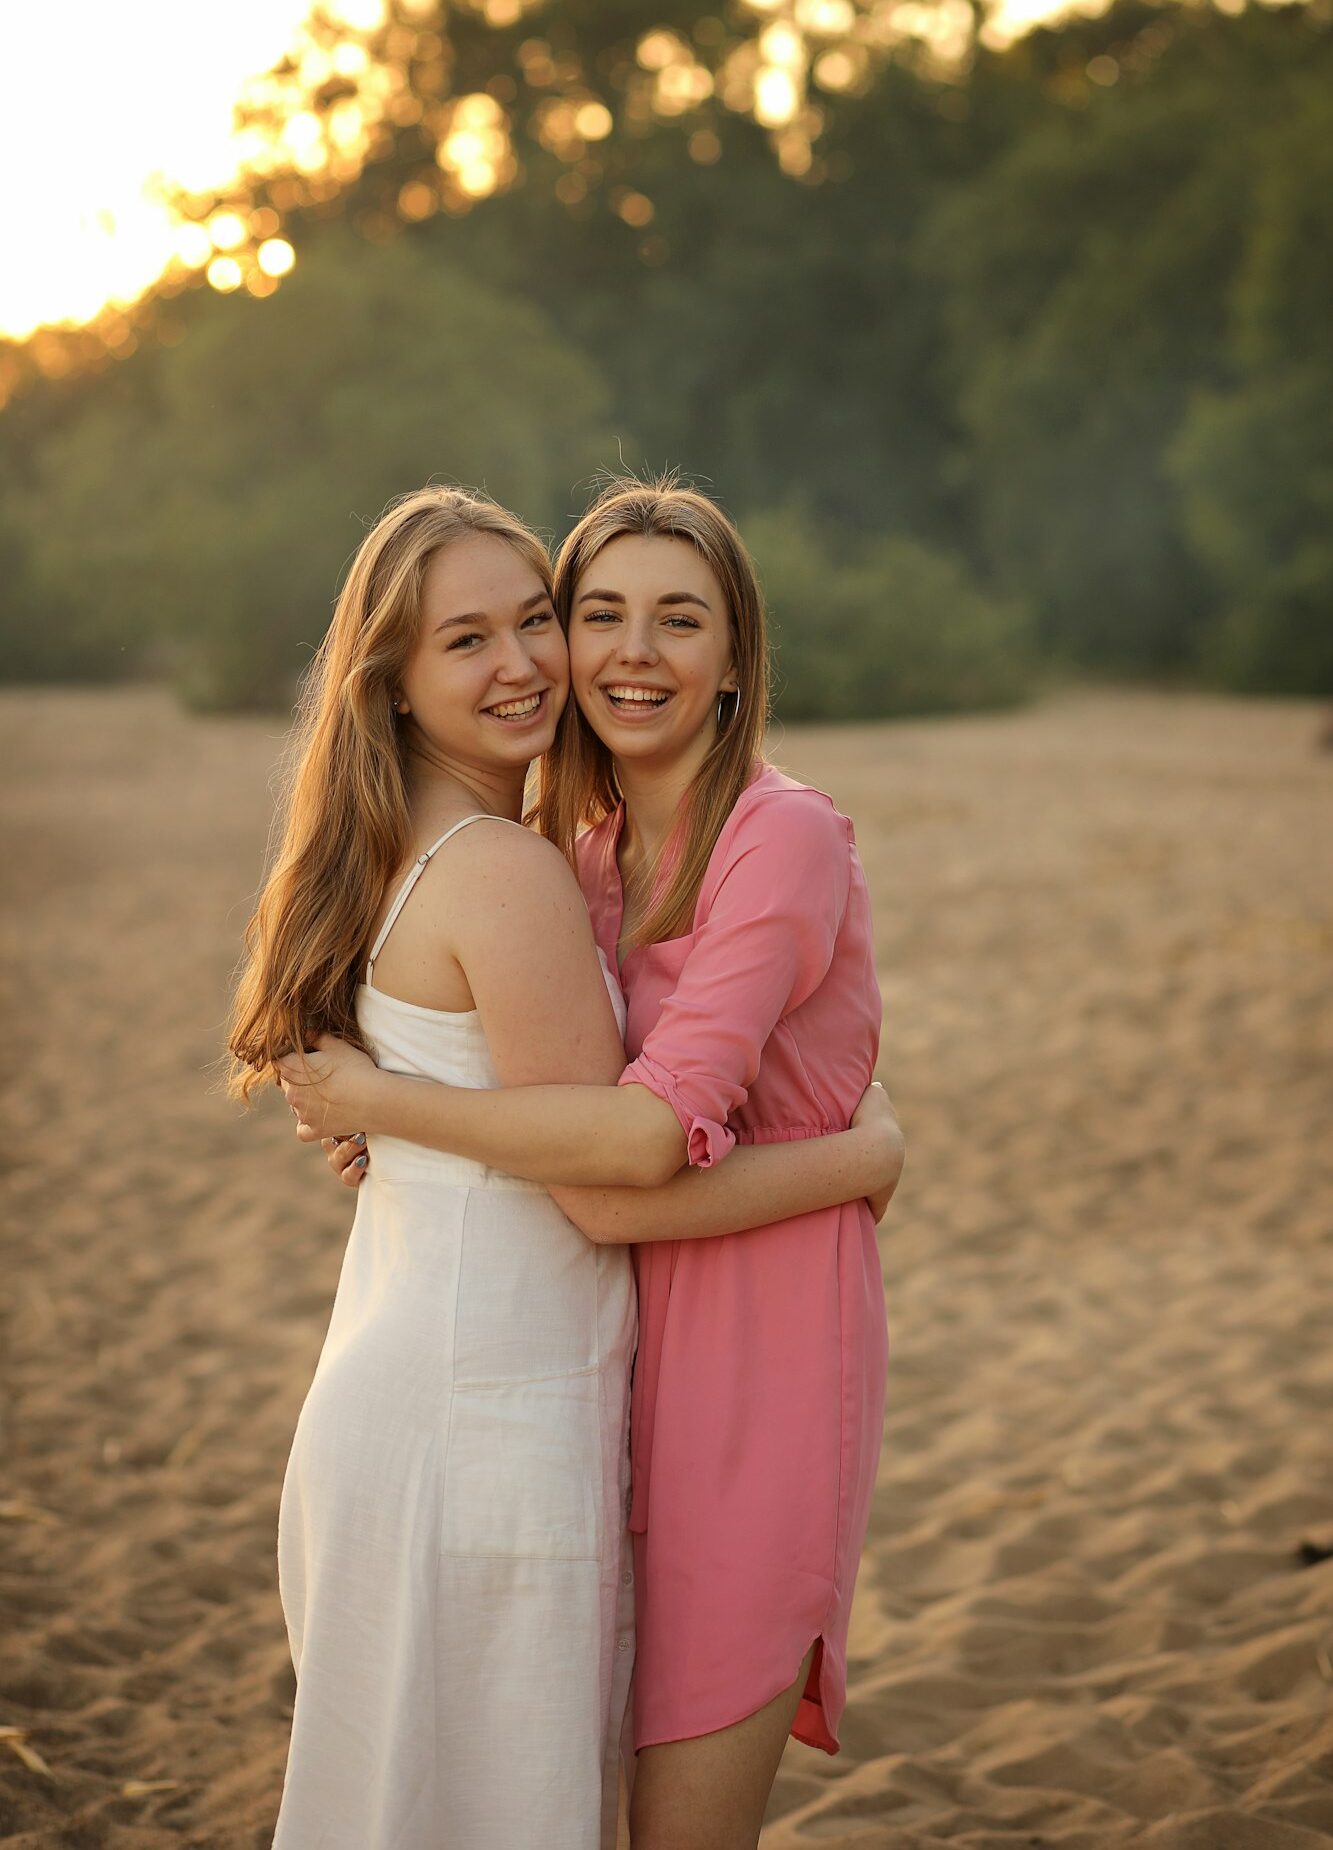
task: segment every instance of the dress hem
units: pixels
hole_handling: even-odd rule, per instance
[[[833,1757],[841,1751],[840,1742],[826,1720],[822,1700],[816,1701],[803,1693],[788,1733],[789,1737]],[[641,1741],[635,1733],[634,1750],[636,1755],[648,1748],[687,1740],[700,1739],[746,1720],[791,1687],[792,1678],[740,1710],[708,1726],[652,1734]],[[813,1640],[822,1664],[828,1660],[822,1648],[826,1639],[822,1632]],[[819,1738],[813,1731],[812,1711],[823,1731],[823,1738]]]

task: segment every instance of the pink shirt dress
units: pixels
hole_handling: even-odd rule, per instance
[[[631,1411],[632,1501],[638,1636],[634,1709],[635,1748],[711,1733],[747,1717],[791,1684],[812,1641],[818,1646],[792,1734],[833,1754],[845,1699],[847,1625],[882,1440],[887,1341],[882,1273],[869,1207],[858,1201],[730,1236],[636,1247],[640,1326]],[[690,1163],[707,1168],[735,1145],[806,1138],[844,1129],[873,1074],[881,1015],[867,892],[850,824],[825,796],[764,765],[736,804],[710,859],[690,934],[629,951],[620,974],[628,1001],[627,1066],[620,1083],[642,1083],[672,1106],[686,1132]],[[599,944],[614,968],[624,903],[616,856],[624,806],[579,840],[580,875]]]

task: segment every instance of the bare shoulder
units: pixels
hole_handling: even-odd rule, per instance
[[[474,838],[456,860],[450,939],[452,951],[467,980],[498,1075],[506,1086],[553,1083],[614,1084],[623,1065],[623,1047],[594,941],[591,921],[573,870],[552,843],[523,829],[479,824],[465,832]]]
[[[456,928],[466,936],[526,919],[553,923],[556,918],[570,919],[587,926],[586,906],[575,873],[558,849],[535,831],[498,821],[475,824],[458,837],[449,886],[455,902],[449,907]]]
[[[577,883],[572,868],[555,846],[534,830],[497,817],[486,819],[461,832],[452,845],[458,870],[474,878],[501,881],[516,879],[547,883],[556,888],[568,884],[577,892]]]

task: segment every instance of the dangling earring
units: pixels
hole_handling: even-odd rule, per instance
[[[733,701],[730,717],[734,720],[739,711],[741,698],[739,689],[720,691],[717,712],[717,725],[719,729],[724,725],[726,717],[724,711],[725,703],[729,692]]]

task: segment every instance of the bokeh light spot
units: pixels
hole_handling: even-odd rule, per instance
[[[219,255],[209,263],[207,270],[207,279],[211,287],[220,293],[231,293],[240,287],[243,280],[243,274],[240,264],[232,257]]]
[[[283,238],[271,238],[260,244],[257,254],[257,261],[264,274],[275,279],[287,275],[294,267],[296,256],[293,246]]]
[[[603,140],[610,135],[613,127],[613,118],[610,110],[601,102],[591,101],[578,106],[574,116],[574,127],[578,136],[587,141]]]
[[[790,122],[799,108],[800,99],[795,78],[790,70],[778,67],[770,66],[760,70],[755,83],[754,111],[757,122],[766,127],[780,127]]]
[[[620,189],[612,197],[612,206],[617,215],[628,225],[635,228],[641,228],[651,223],[655,215],[655,209],[651,200],[641,193],[628,189]]]
[[[208,234],[215,249],[221,252],[234,251],[247,241],[247,224],[235,212],[223,211],[213,215],[208,222]]]

